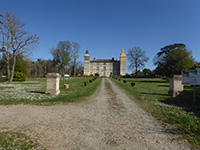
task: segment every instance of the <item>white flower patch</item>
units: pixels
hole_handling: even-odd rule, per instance
[[[19,99],[34,101],[32,100],[37,100],[50,99],[55,97],[57,96],[52,95],[48,95],[44,93],[44,92],[46,88],[46,82],[34,81],[25,81],[25,82],[14,84],[16,83],[10,84],[4,83],[0,83],[0,87],[3,87],[3,89],[0,89],[0,100],[21,100]]]

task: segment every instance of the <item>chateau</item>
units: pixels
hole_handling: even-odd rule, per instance
[[[117,58],[115,61],[114,58],[110,59],[96,59],[90,60],[90,55],[88,49],[87,49],[84,56],[84,75],[95,75],[97,73],[101,76],[106,76],[108,77],[118,75],[125,75],[126,73],[126,56],[124,50],[123,48],[120,56],[120,60],[118,62]]]

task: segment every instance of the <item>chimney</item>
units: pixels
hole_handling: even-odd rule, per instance
[[[94,56],[94,60],[96,60],[96,58]]]

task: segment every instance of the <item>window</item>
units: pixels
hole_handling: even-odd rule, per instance
[[[99,71],[99,67],[97,67],[98,72]]]
[[[104,67],[104,71],[106,71],[106,67]]]
[[[104,62],[104,65],[106,65],[106,62]]]
[[[112,71],[112,67],[110,67],[111,72]]]

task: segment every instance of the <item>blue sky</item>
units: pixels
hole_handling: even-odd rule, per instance
[[[79,42],[81,51],[79,60],[83,62],[83,55],[88,47],[91,57],[111,59],[112,57],[119,58],[119,57],[123,47],[126,54],[130,47],[138,46],[147,53],[146,54],[150,59],[146,64],[146,68],[154,69],[152,59],[161,48],[167,45],[177,43],[182,43],[186,44],[187,48],[193,52],[192,54],[196,61],[200,61],[200,0],[2,0],[0,3],[0,13],[4,14],[7,11],[11,12],[21,19],[26,24],[25,29],[32,34],[37,34],[40,38],[40,42],[37,48],[33,53],[32,58],[53,59],[48,49],[55,47],[59,41],[69,40]]]

